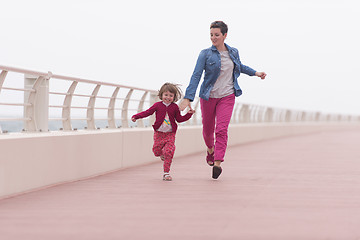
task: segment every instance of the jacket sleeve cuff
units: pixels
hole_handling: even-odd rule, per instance
[[[194,96],[190,96],[189,94],[185,94],[184,99],[189,99],[190,102],[193,102],[194,100]]]

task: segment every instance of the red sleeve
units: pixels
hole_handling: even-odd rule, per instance
[[[139,113],[136,114],[131,117],[137,119],[138,119],[147,117],[153,114],[157,109],[157,107],[158,103],[156,103],[148,109]]]

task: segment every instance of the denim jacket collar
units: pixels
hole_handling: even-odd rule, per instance
[[[229,52],[233,50],[232,49],[228,44],[224,43],[225,47],[227,48]],[[211,50],[216,51],[217,51],[217,49],[213,44],[211,47]]]

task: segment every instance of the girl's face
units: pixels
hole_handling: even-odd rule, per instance
[[[226,32],[224,35],[221,32],[220,28],[212,28],[210,29],[210,33],[212,44],[216,47],[220,47],[224,45],[224,42],[226,38],[227,34]]]
[[[165,91],[164,93],[163,91],[162,97],[162,101],[167,104],[172,103],[174,100],[174,93],[168,92],[170,91]]]

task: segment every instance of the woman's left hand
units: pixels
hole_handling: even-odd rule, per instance
[[[182,99],[182,100],[179,105],[180,112],[181,111],[182,111],[187,107],[189,107],[190,110],[192,110],[191,106],[190,101],[189,99]]]
[[[266,78],[265,77],[268,75],[264,72],[257,72],[254,74],[262,79],[262,80]]]

